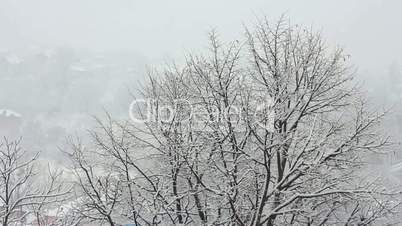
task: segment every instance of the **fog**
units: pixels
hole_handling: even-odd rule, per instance
[[[262,0],[240,1],[182,1],[79,0],[39,0],[33,1],[11,0],[0,0],[0,50],[2,61],[0,90],[1,96],[0,109],[8,109],[22,115],[23,120],[17,133],[38,149],[43,149],[43,144],[52,143],[47,149],[53,150],[62,142],[65,135],[85,130],[86,123],[92,115],[100,116],[106,110],[125,118],[130,96],[128,91],[137,89],[138,83],[145,75],[146,68],[181,59],[186,52],[203,51],[207,44],[207,33],[212,29],[216,29],[222,40],[229,41],[239,38],[244,32],[244,25],[250,26],[259,18],[265,16],[274,22],[283,14],[295,24],[299,23],[321,32],[329,43],[343,47],[350,56],[364,87],[373,97],[390,106],[398,103],[399,87],[389,80],[389,74],[395,73],[393,81],[399,81],[402,46],[402,17],[400,13],[402,2],[395,0],[356,0],[326,1],[319,0],[297,1],[272,1]],[[396,86],[383,92],[387,82]],[[61,131],[59,136],[50,131],[54,127]],[[46,137],[52,134],[58,138],[51,142]],[[43,131],[39,132],[37,124],[41,124]],[[18,75],[20,79],[10,79]],[[397,90],[392,95],[387,92]]]
[[[0,225],[127,225],[400,225],[402,201],[402,13],[402,0],[246,0],[159,0],[0,0],[0,140]],[[144,90],[143,99],[151,100],[145,115],[140,105],[131,105],[151,73],[157,71]],[[147,123],[136,124],[133,113],[151,118]],[[274,24],[282,18],[285,23],[276,30],[261,24],[267,22]],[[221,48],[219,40],[234,46]],[[381,115],[384,111],[388,113],[384,121]],[[192,57],[201,55],[207,52],[208,57]]]
[[[360,0],[322,1],[318,0],[298,1],[268,1],[264,0],[238,1],[153,1],[119,0],[115,1],[97,0],[73,0],[67,1],[53,0],[24,1],[20,0],[2,0],[0,4],[1,49],[25,49],[39,46],[49,48],[62,46],[93,51],[106,50],[128,50],[140,53],[149,59],[158,60],[166,58],[181,56],[184,50],[190,50],[203,47],[207,32],[212,28],[216,28],[225,39],[233,39],[243,32],[241,24],[250,24],[260,15],[275,20],[282,14],[286,14],[295,23],[301,23],[322,31],[329,40],[345,47],[359,67],[371,69],[386,66],[392,61],[401,59],[398,53],[402,50],[402,33],[400,29],[402,22],[400,11],[402,3],[396,0]]]

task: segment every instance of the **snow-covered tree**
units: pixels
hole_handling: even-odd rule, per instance
[[[384,114],[378,113],[370,108],[353,83],[353,71],[342,49],[333,48],[325,43],[319,34],[299,26],[294,26],[282,20],[274,26],[262,19],[253,29],[246,29],[245,40],[224,44],[219,41],[215,33],[211,33],[209,53],[202,55],[189,55],[185,65],[172,67],[151,73],[149,81],[142,90],[142,98],[149,100],[149,110],[140,104],[131,109],[143,118],[150,116],[143,124],[133,123],[119,123],[109,118],[107,123],[99,122],[100,129],[93,132],[93,145],[83,152],[91,158],[102,164],[97,171],[108,178],[111,189],[106,191],[104,182],[99,182],[93,178],[91,168],[81,166],[86,182],[82,186],[83,196],[97,213],[102,215],[99,220],[126,217],[129,221],[145,225],[299,225],[368,225],[392,214],[400,203],[396,198],[399,193],[395,190],[384,187],[383,181],[374,175],[369,175],[362,170],[370,158],[377,153],[385,153],[389,145],[388,139],[381,134],[380,125]],[[83,181],[79,173],[78,180]],[[83,160],[76,160],[80,165]],[[101,187],[99,194],[94,196]]]
[[[19,225],[27,223],[27,218],[33,216],[38,225],[42,225],[40,222],[46,209],[55,204],[64,200],[64,196],[69,193],[69,189],[61,181],[61,172],[50,170],[48,175],[38,170],[38,154],[31,156],[21,148],[21,140],[10,141],[5,139],[0,145],[0,221],[3,226],[14,225]]]

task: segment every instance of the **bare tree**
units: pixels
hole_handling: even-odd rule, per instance
[[[99,192],[98,198],[93,198],[93,192],[99,190],[96,180],[92,175],[92,165],[75,158],[86,178],[83,184],[81,174],[77,174],[85,196],[104,219],[121,209],[129,210],[122,214],[137,223],[149,225],[285,225],[289,224],[312,225],[368,225],[392,214],[400,203],[396,198],[399,192],[390,188],[385,188],[381,178],[364,174],[363,169],[371,157],[379,153],[386,153],[390,143],[382,134],[380,123],[385,114],[372,111],[354,84],[352,68],[348,64],[348,57],[342,50],[326,45],[319,34],[299,26],[293,26],[283,20],[273,26],[263,19],[252,31],[246,30],[245,42],[236,41],[227,45],[220,43],[215,33],[211,33],[210,54],[202,56],[189,55],[183,67],[174,66],[151,74],[149,83],[142,89],[143,99],[150,99],[152,117],[142,124],[115,122],[110,117],[106,124],[99,121],[100,131],[93,131],[93,147],[86,151],[102,163],[102,168],[107,170],[107,178],[114,174],[113,186],[111,200],[105,203],[108,194]],[[148,116],[146,110],[137,105],[137,115],[143,117]],[[117,201],[120,194],[128,199]]]
[[[30,157],[28,153],[21,148],[21,140],[11,141],[5,140],[0,146],[0,209],[1,224],[5,226],[9,225],[20,224],[29,214],[33,214],[40,224],[41,215],[44,208],[63,200],[61,198],[68,193],[68,189],[65,189],[60,181],[61,173],[56,171],[49,171],[50,175],[48,179],[45,178],[45,183],[36,181],[40,172],[37,171],[36,164],[38,160],[38,153]]]
[[[78,210],[81,214],[82,219],[100,223],[107,222],[111,225],[115,225],[119,223],[129,222],[137,224],[154,225],[163,224],[163,216],[167,215],[171,219],[175,218],[172,213],[173,209],[169,196],[165,194],[168,181],[163,178],[165,173],[158,171],[160,167],[154,167],[153,158],[148,154],[143,155],[139,149],[140,147],[136,141],[133,142],[131,131],[124,125],[118,124],[109,117],[108,123],[103,123],[98,119],[100,130],[91,132],[93,143],[88,147],[84,148],[80,142],[72,142],[72,151],[69,155],[73,163],[73,169],[76,180],[76,199]],[[139,150],[134,153],[133,150]]]
[[[98,222],[106,222],[111,226],[117,225],[116,219],[113,218],[114,212],[117,211],[117,206],[121,201],[121,187],[120,189],[121,181],[114,175],[112,171],[108,171],[103,166],[98,166],[93,159],[97,156],[92,156],[89,158],[85,155],[83,146],[79,143],[75,143],[73,146],[73,152],[69,155],[73,163],[73,171],[76,178],[76,186],[77,191],[76,202],[78,201],[79,211],[83,218]]]

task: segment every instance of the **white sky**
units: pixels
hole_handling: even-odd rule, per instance
[[[181,55],[188,50],[194,50],[205,47],[207,42],[206,33],[212,28],[216,28],[225,40],[235,39],[243,32],[242,23],[251,24],[257,16],[265,15],[269,18],[276,19],[285,12],[293,22],[300,23],[322,30],[327,39],[346,48],[347,52],[351,54],[353,62],[360,68],[372,70],[386,67],[394,60],[401,62],[402,42],[402,0],[280,0],[200,0],[196,1],[190,0],[77,0],[0,0],[0,49],[22,49],[37,46],[49,48],[62,46],[97,51],[102,50],[133,50],[151,59],[174,58]]]

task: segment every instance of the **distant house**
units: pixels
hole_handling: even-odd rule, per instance
[[[10,137],[15,137],[19,135],[20,133],[20,129],[22,122],[22,116],[18,113],[14,111],[7,109],[0,109],[0,136],[3,137],[3,136]]]

